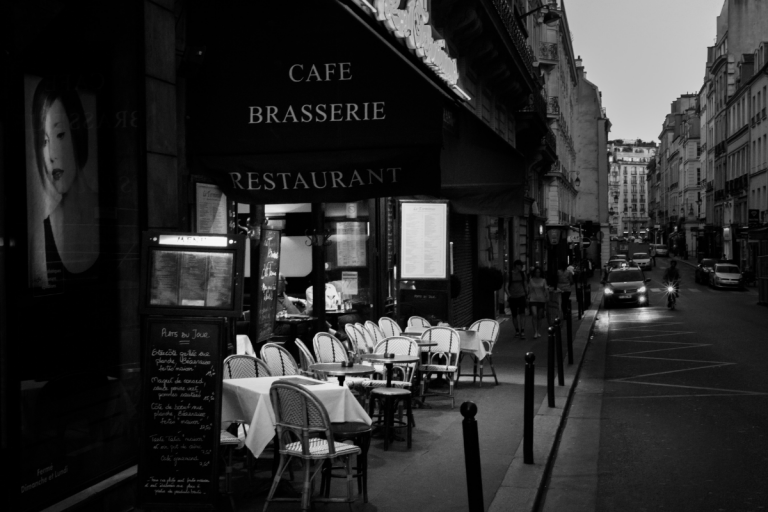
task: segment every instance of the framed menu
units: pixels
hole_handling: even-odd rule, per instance
[[[157,510],[215,510],[219,492],[218,451],[220,433],[221,385],[221,349],[226,330],[224,319],[151,317],[145,321],[143,335],[144,354],[140,442],[137,491],[139,508]]]
[[[255,299],[257,342],[265,341],[273,335],[276,313],[277,291],[277,283],[279,276],[281,240],[281,230],[262,229],[262,238],[259,245],[259,260],[261,268],[260,275],[250,277],[258,279],[258,292]]]
[[[402,280],[413,280],[448,279],[448,206],[447,201],[420,201],[400,200],[399,274],[398,278]]]
[[[143,236],[142,254],[141,313],[146,314],[212,316],[240,316],[242,309],[243,277],[244,273],[245,237],[241,235],[209,235],[173,233],[145,232]]]
[[[196,183],[196,207],[195,211],[196,215],[196,230],[198,233],[219,234],[226,234],[228,231],[228,219],[229,217],[226,196],[218,186],[212,184],[202,183]]]

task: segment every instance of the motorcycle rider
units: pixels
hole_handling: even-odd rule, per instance
[[[673,286],[675,291],[668,294],[667,308],[671,307],[673,298],[676,299],[679,294],[680,276],[679,272],[676,267],[677,262],[673,260],[670,263],[670,267],[667,268],[664,274],[663,279],[665,287]]]

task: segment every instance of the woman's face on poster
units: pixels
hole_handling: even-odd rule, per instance
[[[45,117],[43,152],[45,171],[45,175],[58,193],[67,194],[77,174],[77,167],[70,123],[63,104],[57,98],[48,110]]]

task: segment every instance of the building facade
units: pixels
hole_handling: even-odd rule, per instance
[[[611,218],[611,236],[627,239],[648,239],[651,219],[649,213],[649,187],[647,179],[648,166],[655,157],[656,153],[656,143],[625,139],[608,141],[608,148],[612,155],[610,175],[610,195],[608,199],[609,211]]]

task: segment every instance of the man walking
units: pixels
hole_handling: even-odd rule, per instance
[[[656,250],[655,245],[651,245],[650,252],[649,250],[651,262],[651,266],[654,267],[656,266]]]
[[[506,291],[507,293],[509,306],[511,311],[512,321],[516,332],[515,336],[519,338],[525,338],[524,327],[526,303],[526,299],[528,295],[526,274],[522,271],[523,263],[519,260],[513,261],[513,267],[510,273]],[[522,315],[522,319],[518,319],[518,315]]]

